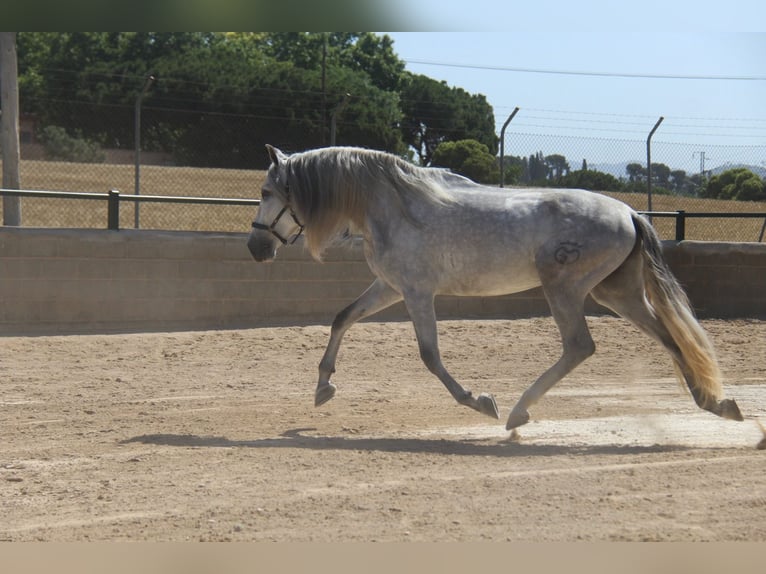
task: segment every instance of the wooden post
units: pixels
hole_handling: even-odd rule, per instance
[[[2,147],[2,187],[6,189],[20,189],[20,181],[19,164],[20,160],[19,137],[19,107],[17,69],[16,32],[0,32],[0,110],[0,130],[1,134],[0,143]],[[21,226],[21,217],[20,198],[3,196],[3,224],[9,226]]]

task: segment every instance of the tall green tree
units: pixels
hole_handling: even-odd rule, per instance
[[[653,183],[662,187],[666,188],[670,187],[670,183],[671,171],[670,167],[662,163],[652,163],[652,175]]]
[[[643,181],[646,176],[646,170],[642,164],[638,163],[631,163],[626,166],[626,172],[629,178],[629,182],[639,182]]]
[[[40,126],[55,125],[64,127],[69,131],[78,130],[87,137],[109,147],[129,147],[133,141],[133,104],[148,74],[157,72],[158,63],[182,53],[187,58],[211,48],[218,38],[215,34],[187,33],[119,33],[66,32],[62,33],[19,33],[21,94],[25,112],[36,114]]]
[[[542,151],[530,156],[528,160],[528,183],[540,183],[544,180],[547,180],[549,171]]]
[[[570,172],[570,166],[565,156],[558,154],[553,154],[545,157],[545,162],[549,169],[549,178],[554,179],[560,179]]]
[[[335,107],[350,93],[350,97],[341,117],[337,118],[338,144],[378,148],[397,153],[404,153],[404,146],[398,126],[401,116],[398,93],[405,63],[394,53],[392,38],[371,33],[309,33],[287,32],[283,33],[266,33],[250,36],[266,55],[282,63],[288,63],[314,76],[314,108],[324,125],[325,134],[318,137],[313,147],[326,141],[330,118]]]
[[[431,165],[435,151],[441,142],[473,139],[485,145],[491,155],[497,155],[498,141],[495,131],[493,110],[483,95],[472,95],[460,88],[449,87],[445,82],[440,82],[423,75],[409,75],[405,76],[401,92],[401,107],[403,114],[401,128],[404,142],[414,148],[422,165]]]
[[[357,36],[351,49],[342,52],[341,65],[357,71],[362,71],[366,73],[374,85],[382,90],[393,92],[398,92],[401,87],[405,64],[395,53],[393,40],[387,35],[379,36],[372,33],[364,33]]]
[[[719,199],[731,199],[743,201],[766,201],[766,185],[759,177],[747,168],[733,168],[711,177],[701,193],[701,197]]]
[[[397,92],[390,90],[404,66],[393,53],[391,39],[365,34],[121,33],[20,33],[23,110],[37,115],[39,126],[56,125],[107,147],[133,147],[134,104],[149,73],[157,77],[142,106],[142,147],[173,152],[179,163],[224,167],[254,167],[266,165],[263,143],[276,143],[293,150],[317,147],[327,138],[329,115],[322,105],[333,106],[348,92],[353,96],[338,124],[339,142],[402,153],[404,148],[398,128],[400,117]]]
[[[467,177],[479,183],[497,183],[499,176],[499,169],[495,155],[489,153],[487,146],[473,139],[443,142],[436,148],[431,166],[448,168],[453,172]]]
[[[277,32],[245,35],[261,48],[265,54],[278,61],[289,62],[299,68],[315,70],[326,68],[340,67],[364,73],[373,85],[385,91],[398,91],[405,65],[393,50],[393,40],[387,35],[380,36],[373,33],[360,33],[338,32],[327,33],[307,32]]]
[[[172,152],[177,162],[224,167],[256,167],[264,165],[263,143],[275,143],[294,151],[326,144],[332,111],[347,93],[351,96],[342,114],[337,117],[337,143],[364,146],[404,154],[409,146],[415,149],[422,164],[429,165],[439,142],[474,139],[484,144],[492,155],[496,155],[498,142],[494,129],[494,114],[485,97],[426,77],[407,74],[389,36],[370,33],[260,33],[138,32],[18,33],[21,111],[37,115],[38,127],[56,126],[103,147],[132,149],[134,141],[134,107],[149,74],[157,78],[142,100],[142,148]]]

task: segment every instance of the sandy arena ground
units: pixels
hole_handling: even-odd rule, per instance
[[[115,335],[0,338],[0,498],[0,541],[144,540],[345,541],[574,541],[579,540],[766,541],[766,451],[754,448],[763,436],[755,421],[727,422],[698,410],[674,380],[669,356],[621,319],[602,317],[590,319],[598,353],[550,392],[531,412],[533,421],[520,429],[520,441],[509,441],[503,423],[519,394],[559,355],[558,336],[551,319],[440,322],[441,345],[445,364],[467,389],[495,394],[502,415],[497,422],[456,404],[419,360],[411,323],[364,323],[351,329],[339,355],[336,398],[317,410],[312,406],[316,372],[330,329],[325,326],[262,328],[249,330]],[[703,321],[718,350],[728,396],[736,398],[744,414],[766,420],[766,321]]]

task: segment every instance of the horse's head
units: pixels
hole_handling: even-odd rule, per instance
[[[287,156],[272,146],[266,145],[272,163],[269,168],[266,180],[261,191],[261,201],[256,218],[252,224],[252,228],[247,245],[254,259],[260,262],[273,260],[280,245],[294,243],[303,231],[303,227],[298,218],[291,203],[290,192],[286,166]]]

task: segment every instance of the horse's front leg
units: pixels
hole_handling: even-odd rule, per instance
[[[414,325],[421,358],[429,371],[438,377],[458,403],[469,407],[493,418],[499,418],[498,408],[492,395],[484,393],[475,398],[470,391],[465,389],[453,378],[442,364],[438,344],[438,335],[434,307],[434,295],[430,294],[406,294],[405,303]]]
[[[335,371],[336,360],[342,339],[347,330],[356,322],[388,307],[401,300],[401,295],[380,279],[376,279],[360,297],[338,314],[332,324],[330,338],[324,355],[319,365],[319,378],[315,394],[315,406],[320,406],[335,396],[336,388],[329,379]]]

